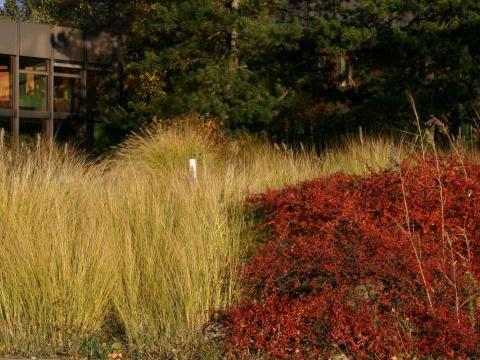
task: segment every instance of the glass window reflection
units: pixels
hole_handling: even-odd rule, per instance
[[[48,78],[46,75],[42,75],[31,73],[20,73],[20,83],[19,81],[20,89],[20,109],[24,110],[41,111],[47,111],[48,107],[47,95],[48,93]]]
[[[0,55],[0,108],[7,109],[12,108],[12,83],[11,64],[11,60],[10,56],[6,56]]]
[[[79,78],[76,78],[56,76],[54,80],[55,108],[55,112],[76,113],[80,113],[80,98],[81,82]]]

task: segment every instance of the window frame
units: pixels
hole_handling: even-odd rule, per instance
[[[10,107],[0,107],[0,116],[11,117],[13,113],[14,105],[14,90],[15,74],[14,67],[15,69],[14,61],[15,57],[11,55],[5,54],[1,54],[1,56],[9,59],[9,65],[8,63],[9,73],[9,103]]]
[[[54,112],[56,118],[65,118],[71,115],[76,115],[83,114],[82,109],[82,100],[81,96],[82,90],[82,80],[84,68],[81,63],[65,63],[56,61],[53,65],[52,73],[53,79],[52,84],[53,82],[53,107],[52,111]],[[55,110],[55,79],[58,78],[79,79],[80,85],[78,89],[80,97],[79,98],[79,112],[63,112]],[[76,70],[76,73],[57,71],[57,69],[63,69],[68,70]]]
[[[40,118],[47,118],[49,113],[54,109],[50,109],[51,105],[49,100],[53,89],[51,89],[50,82],[51,59],[40,58],[25,56],[20,56],[18,61],[18,77],[17,81],[19,88],[21,83],[21,74],[30,75],[34,75],[45,76],[47,83],[46,90],[47,88],[46,97],[46,110],[40,110],[22,109],[21,98],[18,99],[19,103],[18,106],[21,113],[20,117],[23,118],[29,117]],[[21,62],[22,58],[40,59],[46,62],[46,71],[32,70],[21,69]]]
[[[21,75],[23,73],[26,74],[44,75],[48,76],[50,71],[50,65],[51,67],[50,60],[51,59],[48,59],[38,58],[39,59],[44,60],[46,63],[46,71],[34,70],[30,70],[22,69],[20,65],[18,70]],[[19,63],[20,64],[21,64],[21,59],[24,58],[30,58],[37,59],[37,58],[33,57],[20,56]]]

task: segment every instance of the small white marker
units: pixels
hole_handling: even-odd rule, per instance
[[[194,182],[197,182],[197,160],[195,159],[189,159],[188,162],[189,169],[189,173],[191,177]]]

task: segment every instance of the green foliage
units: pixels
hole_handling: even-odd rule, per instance
[[[148,102],[154,112],[152,116],[169,117],[188,112],[195,112],[217,116],[230,128],[245,128],[255,131],[268,129],[273,136],[282,137],[304,133],[305,127],[301,120],[291,123],[292,116],[303,117],[296,113],[297,108],[313,103],[317,95],[333,86],[328,82],[333,63],[319,59],[317,51],[319,46],[332,50],[340,45],[334,40],[340,35],[335,31],[342,28],[337,20],[318,21],[311,24],[319,28],[306,27],[298,16],[285,16],[284,11],[291,12],[291,4],[286,1],[265,2],[248,0],[241,2],[238,12],[222,4],[200,1],[178,1],[156,6],[153,14],[137,33],[134,39],[135,47],[144,50],[128,66],[131,78],[135,79],[131,94],[132,101]],[[142,75],[154,72],[161,74],[162,92],[161,96],[151,93],[151,83],[142,81]],[[232,65],[232,46],[238,46],[238,62]],[[238,37],[238,43],[232,44],[232,33]],[[351,31],[346,33],[345,40],[352,36]]]
[[[277,40],[267,34],[276,30],[266,29],[260,33],[251,24],[252,19],[240,19],[236,13],[225,7],[215,7],[204,1],[183,1],[165,5],[157,5],[152,19],[145,23],[135,42],[142,45],[143,52],[141,60],[129,64],[130,75],[141,80],[141,75],[147,72],[159,71],[162,75],[164,96],[151,96],[148,84],[143,84],[139,81],[132,96],[142,102],[146,100],[160,116],[175,116],[189,111],[218,116],[230,127],[246,127],[252,129],[261,129],[269,126],[275,116],[278,100],[269,82],[248,66],[249,59],[254,65],[265,66],[258,60],[261,55],[255,48],[255,44],[273,47],[281,43],[282,31],[276,31]],[[242,41],[239,46],[242,56],[240,66],[232,66],[230,55],[230,36],[236,27]],[[278,28],[285,26],[281,23]]]
[[[57,0],[5,0],[3,7],[0,11],[2,15],[12,18],[19,21],[25,20],[29,20],[34,21],[45,23],[50,23],[52,20],[51,14]]]
[[[405,112],[409,111],[405,98],[405,90],[412,91],[423,118],[431,114],[442,117],[453,126],[458,126],[458,122],[468,120],[479,99],[478,75],[480,75],[478,41],[471,35],[480,29],[480,4],[476,1],[421,1],[411,2],[395,0],[379,2],[364,1],[352,12],[346,22],[357,29],[368,29],[376,35],[360,50],[366,53],[359,57],[359,67],[365,80],[359,90],[363,98],[358,103],[360,113],[370,113],[382,124],[399,126],[408,116]],[[373,69],[381,70],[381,75],[369,76]]]

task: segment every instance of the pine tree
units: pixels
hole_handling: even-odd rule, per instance
[[[156,6],[155,16],[144,23],[143,27],[135,41],[143,50],[138,61],[134,61],[131,66],[133,76],[154,72],[162,78],[164,96],[157,96],[136,88],[134,93],[138,95],[138,101],[148,104],[157,116],[170,116],[185,112],[191,111],[218,116],[230,127],[244,126],[252,130],[263,129],[269,127],[278,111],[279,101],[278,91],[273,80],[263,76],[265,59],[260,58],[268,54],[262,51],[271,46],[275,36],[281,36],[280,32],[273,32],[274,25],[273,21],[265,21],[266,6],[249,1],[221,3],[220,2],[197,1],[178,1]]]
[[[359,68],[363,70],[360,74],[363,83],[359,90],[360,98],[354,112],[356,116],[374,120],[383,127],[403,128],[408,125],[411,114],[405,94],[406,89],[412,93],[423,119],[427,120],[431,114],[441,118],[455,128],[462,122],[470,120],[479,101],[480,56],[478,49],[478,39],[474,34],[480,29],[480,2],[473,0],[462,1],[458,0],[414,1],[387,0],[382,2],[364,1],[347,15],[344,24],[359,29],[369,29],[374,35],[358,49]]]

